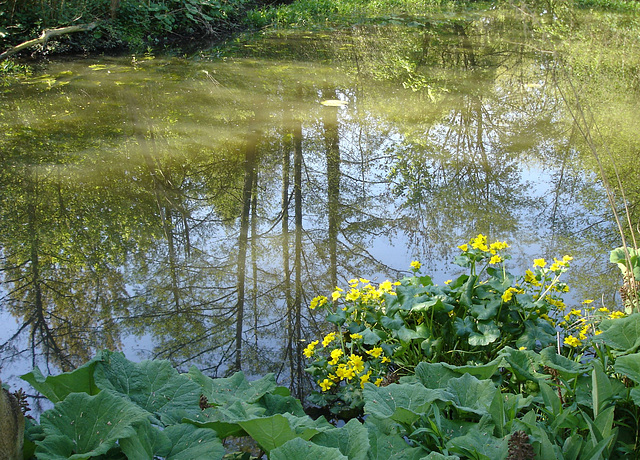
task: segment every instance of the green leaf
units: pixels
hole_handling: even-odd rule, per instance
[[[469,338],[468,341],[471,346],[485,346],[490,344],[494,342],[499,338],[501,333],[494,320],[486,323],[480,322],[477,325],[478,332],[472,333]]]
[[[499,391],[491,380],[480,380],[469,374],[464,374],[463,376],[449,380],[446,387],[446,391],[453,395],[452,402],[458,409],[482,415],[488,415],[490,406],[494,398],[495,394]]]
[[[530,320],[525,320],[524,325],[525,329],[521,336],[517,339],[516,344],[517,348],[524,347],[529,350],[536,350],[540,348],[544,348],[556,343],[556,331],[550,323],[542,319],[538,319],[534,321]]]
[[[421,362],[414,368],[415,375],[418,381],[427,388],[433,389],[444,388],[450,379],[459,377],[460,374],[444,363],[431,363]]]
[[[592,396],[594,416],[597,418],[599,413],[606,407],[613,394],[612,386],[607,375],[605,374],[599,361],[594,360],[593,364],[592,379],[592,383],[593,389]]]
[[[272,451],[270,456],[271,460],[313,459],[334,460],[348,460],[349,458],[341,453],[339,449],[332,447],[318,445],[310,441],[306,441],[300,438],[295,438],[285,443]]]
[[[508,438],[498,439],[485,432],[482,432],[478,429],[473,429],[463,436],[457,437],[452,439],[447,442],[447,447],[452,453],[456,453],[464,455],[469,458],[481,460],[496,460],[505,458],[507,456],[508,444]]]
[[[111,353],[96,365],[94,376],[96,385],[102,389],[110,390],[125,395],[142,408],[161,417],[168,412],[177,410],[194,411],[199,410],[200,387],[189,378],[178,373],[167,360],[146,360],[139,363],[134,363],[126,359],[122,353]]]
[[[367,457],[368,460],[415,460],[422,459],[427,452],[423,449],[418,447],[411,447],[405,440],[402,435],[398,432],[397,425],[389,420],[376,418],[372,416],[367,418],[365,422],[365,426],[368,432],[370,448]]]
[[[381,338],[377,333],[373,331],[369,328],[367,328],[360,332],[363,337],[363,343],[367,345],[374,345],[378,343],[381,339]]]
[[[211,403],[226,404],[240,400],[247,403],[253,403],[257,401],[264,395],[275,390],[277,386],[274,374],[271,373],[266,375],[262,378],[254,381],[248,381],[243,372],[238,372],[228,378],[224,378],[212,379],[211,390],[204,393]]]
[[[314,443],[321,446],[337,448],[340,452],[351,460],[362,460],[366,459],[369,448],[369,442],[367,429],[356,419],[353,419],[340,428],[334,428],[320,433],[311,438]]]
[[[621,351],[625,353],[635,353],[640,345],[640,313],[635,313],[626,317],[613,319],[606,319],[601,322],[600,327],[603,332],[594,337],[594,341],[602,342],[615,350]]]
[[[164,432],[159,430],[157,427],[152,426],[147,418],[134,427],[136,430],[136,435],[124,439],[120,439],[118,442],[123,452],[128,460],[145,460],[154,458],[156,456],[166,456],[169,452],[171,448],[171,442]]]
[[[569,380],[578,376],[586,372],[588,367],[580,363],[558,354],[555,347],[549,346],[541,350],[540,355],[541,356],[543,365],[558,371],[561,378],[565,380]]]
[[[440,363],[445,367],[454,371],[458,374],[457,376],[467,373],[472,375],[482,380],[491,378],[499,368],[503,366],[503,357],[499,357],[483,365],[471,365],[457,366],[446,363]]]
[[[466,316],[463,318],[456,317],[454,322],[454,326],[455,332],[458,337],[466,337],[475,332],[475,322],[470,316]]]
[[[478,278],[476,275],[473,275],[468,278],[463,287],[462,294],[460,298],[460,303],[467,308],[471,308],[473,304],[472,297],[473,299],[473,291]]]
[[[556,390],[552,389],[547,383],[543,381],[539,381],[540,391],[544,402],[546,407],[551,413],[555,417],[559,416],[562,410],[561,402]]]
[[[225,449],[215,431],[208,429],[198,428],[190,424],[184,423],[170,426],[163,431],[171,442],[172,447],[165,460],[182,460],[205,459],[217,460],[223,458],[225,454]]]
[[[288,419],[283,415],[277,414],[272,416],[263,418],[255,418],[250,420],[242,421],[238,423],[245,431],[250,436],[268,453],[272,450],[282,445],[288,441],[298,437],[295,431],[291,428]]]
[[[401,420],[409,415],[406,411],[416,414],[423,413],[428,406],[435,400],[449,401],[453,397],[442,389],[429,389],[419,384],[393,384],[383,387],[377,387],[370,383],[366,383],[364,388],[365,412],[381,418],[393,418]],[[399,411],[399,409],[404,409],[404,411]]]
[[[137,435],[134,425],[145,421],[150,414],[129,401],[108,391],[102,391],[95,396],[91,396],[84,393],[71,393],[62,401],[56,404],[54,408],[43,413],[41,417],[41,425],[45,433],[45,439],[37,442],[36,454],[39,459],[49,460],[66,458],[71,459],[82,459],[104,454],[120,440]]]
[[[50,376],[44,377],[39,368],[35,368],[30,372],[20,377],[30,384],[45,397],[54,403],[64,400],[71,393],[78,393],[83,392],[92,395],[96,395],[100,390],[95,384],[93,376],[96,363],[102,360],[102,354],[98,352],[98,355],[80,367],[71,372],[62,373],[56,376]]]
[[[495,317],[502,303],[502,299],[498,297],[498,298],[488,302],[484,302],[479,304],[477,303],[472,304],[469,309],[469,313],[475,317],[479,320],[486,320],[491,319]]]
[[[614,366],[615,372],[623,374],[638,384],[640,384],[640,353],[636,353],[629,355],[621,356],[616,359]]]

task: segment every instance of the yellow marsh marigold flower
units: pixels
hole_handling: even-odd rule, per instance
[[[539,286],[541,285],[540,281],[537,280],[534,274],[531,270],[527,269],[525,273],[524,281],[534,286]]]
[[[328,390],[333,386],[334,382],[326,378],[324,380],[320,381],[318,381],[318,383],[323,391],[327,391]]]
[[[323,347],[327,347],[328,344],[335,340],[335,336],[336,334],[335,332],[331,332],[324,337],[322,343]]]
[[[321,307],[328,303],[328,298],[325,296],[318,296],[311,300],[311,302],[309,308],[313,310],[314,309],[318,307]]]
[[[521,351],[528,349],[524,346],[520,346],[519,349]]]
[[[358,300],[359,297],[360,299],[361,293],[358,289],[351,289],[349,293],[345,296],[345,299],[348,301],[353,301]]]
[[[609,313],[609,309],[606,307],[602,307],[598,309],[598,311],[606,313]]]
[[[469,251],[468,250],[468,244],[464,244],[457,247],[462,251],[465,252]]]
[[[502,242],[496,241],[490,245],[490,251],[497,251],[509,248],[509,246],[506,242]]]
[[[335,349],[331,351],[331,358],[332,358],[329,362],[330,365],[336,365],[339,359],[343,354],[343,351],[340,349]]]
[[[496,264],[502,262],[502,258],[498,255],[494,255],[490,260],[489,264]]]
[[[486,244],[487,240],[487,237],[481,234],[479,234],[476,238],[471,241],[472,248],[476,249],[480,249],[482,251],[487,252],[489,249]]]
[[[371,350],[365,352],[374,358],[378,358],[381,355],[383,354],[383,349],[380,347],[375,347]]]
[[[334,302],[341,297],[341,292],[343,292],[343,289],[336,287],[336,289],[332,294],[332,299]]]
[[[359,280],[362,284],[366,284],[370,283],[370,280],[362,278],[359,278]]]
[[[411,268],[414,270],[419,270],[421,267],[421,263],[418,261],[412,261],[410,264]]]
[[[392,283],[388,280],[387,280],[379,284],[379,290],[385,292],[389,292],[391,291],[393,287]]]
[[[363,371],[364,367],[363,359],[360,355],[351,354],[348,363],[354,370],[359,373]]]
[[[544,258],[533,259],[533,265],[536,266],[543,268],[546,266],[546,262]]]
[[[524,292],[514,287],[510,287],[505,291],[501,297],[502,297],[503,302],[507,303],[511,300],[514,294],[518,294]]]
[[[624,312],[618,311],[613,311],[609,316],[609,318],[613,319],[625,317],[626,316]]]
[[[315,353],[314,348],[315,350],[315,346],[320,342],[316,340],[307,345],[303,351],[304,356],[308,358],[310,358]]]
[[[375,385],[379,387],[383,381],[383,378],[381,377],[375,380],[377,381],[374,382],[374,386]]]
[[[576,338],[577,337],[572,336],[568,336],[564,338],[564,344],[568,345],[571,347],[576,347],[580,345],[581,345],[581,341]]]
[[[365,374],[361,376],[360,377],[360,384],[361,388],[364,388],[364,384],[369,380],[371,373],[371,371],[370,371]]]
[[[351,334],[350,337],[353,341],[354,340],[362,339],[363,337],[362,335],[358,333],[353,333],[355,334]]]
[[[386,363],[390,362],[390,360],[387,356],[383,356],[381,360],[382,363]]]

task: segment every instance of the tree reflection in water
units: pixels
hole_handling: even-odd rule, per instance
[[[523,267],[531,258],[585,250],[603,256],[614,243],[606,211],[596,206],[603,193],[580,163],[571,125],[552,83],[549,56],[534,53],[505,32],[506,22],[471,19],[426,24],[422,27],[360,26],[347,32],[322,35],[279,32],[242,47],[223,59],[105,59],[51,62],[45,74],[14,84],[3,101],[1,194],[3,309],[22,323],[18,330],[2,330],[0,357],[4,373],[21,372],[18,361],[30,357],[30,365],[47,363],[64,370],[77,366],[101,348],[123,348],[130,359],[165,358],[183,370],[193,363],[210,375],[221,376],[240,369],[255,375],[273,371],[300,396],[308,384],[302,359],[303,342],[328,328],[306,308],[311,298],[360,275],[378,281],[399,276],[413,258],[423,261],[423,272],[445,275],[456,246],[479,232],[513,243],[514,265]],[[319,103],[328,99],[349,101],[345,107],[325,107]],[[585,285],[580,295],[593,295]]]

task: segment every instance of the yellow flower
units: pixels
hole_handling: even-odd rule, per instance
[[[419,270],[421,267],[421,263],[418,261],[412,261],[410,264],[411,268],[414,270]]]
[[[322,343],[323,347],[327,347],[328,344],[335,340],[335,336],[336,334],[335,332],[331,332],[324,337]]]
[[[514,287],[510,287],[505,291],[501,297],[502,297],[503,302],[507,303],[508,302],[512,299],[514,293],[516,294],[524,292]]]
[[[524,346],[521,346],[520,348],[519,346],[519,350],[522,350],[520,351],[525,350],[528,349]]]
[[[494,255],[490,260],[489,264],[496,264],[502,262],[502,258],[498,255]]]
[[[613,319],[625,317],[626,316],[624,312],[618,311],[613,311],[609,316],[609,318]]]
[[[303,353],[305,357],[310,358],[315,353],[314,348],[315,350],[315,346],[320,342],[316,340],[307,345],[303,351]]]
[[[371,371],[370,371],[365,374],[361,376],[360,377],[360,384],[361,388],[364,388],[364,384],[369,380],[371,373]]]
[[[363,359],[360,355],[351,354],[348,363],[355,371],[359,373],[363,371],[364,367]]]
[[[350,335],[351,339],[354,340],[362,339],[363,337],[362,335],[358,333],[355,333]]]
[[[593,302],[593,300],[591,299],[586,299],[582,301],[582,304],[589,304]]]
[[[383,356],[381,360],[382,363],[386,363],[390,362],[390,359],[388,357],[384,356]]]
[[[576,337],[570,335],[564,338],[564,344],[568,345],[571,347],[576,347],[582,344],[581,343]]]
[[[378,386],[378,388],[383,381],[383,378],[381,377],[375,380],[374,385]]]
[[[330,365],[336,365],[339,359],[343,354],[343,351],[340,349],[333,349],[331,353],[331,358],[332,358],[329,362]]]
[[[487,237],[481,234],[479,234],[476,238],[471,241],[471,244],[474,249],[479,249],[483,251],[487,252],[489,249],[486,244],[487,240]]]
[[[358,289],[351,289],[349,293],[345,296],[345,299],[348,301],[354,301],[360,298],[361,293],[360,292]]]
[[[355,376],[356,372],[357,371],[353,368],[349,368],[345,367],[343,371],[343,379],[350,380]]]
[[[568,262],[574,259],[573,258],[573,257],[566,255],[563,256],[563,260],[564,262]]]
[[[509,246],[506,242],[502,242],[496,241],[490,245],[490,250],[495,250],[499,251],[500,250],[509,248]]]
[[[392,290],[392,283],[388,280],[387,280],[379,284],[379,289],[384,292],[388,292]]]
[[[365,352],[374,358],[378,358],[383,352],[383,349],[380,347],[375,347],[371,350]]]
[[[322,381],[320,381],[318,382],[322,390],[322,391],[326,391],[330,389],[333,386],[334,382],[326,378]]]
[[[311,302],[309,308],[313,310],[315,308],[324,306],[328,301],[327,297],[325,296],[316,296]]]
[[[467,252],[468,250],[468,245],[466,244],[464,244],[457,247],[463,251],[463,252]]]
[[[363,278],[359,278],[359,279],[362,284],[366,284],[370,283],[370,280],[365,279]]]
[[[534,259],[533,261],[533,265],[536,266],[543,268],[546,266],[546,262],[544,258],[540,258],[538,259]]]
[[[609,311],[610,310],[606,307],[602,307],[597,310],[601,312],[608,313]]]
[[[452,281],[453,280],[449,279],[444,282],[445,285],[449,285]]]

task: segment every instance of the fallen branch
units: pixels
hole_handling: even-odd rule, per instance
[[[0,60],[4,59],[22,50],[35,45],[45,43],[51,38],[57,36],[77,32],[88,31],[94,29],[97,24],[95,23],[90,23],[88,24],[83,24],[54,29],[45,29],[39,37],[22,43],[0,54]]]

